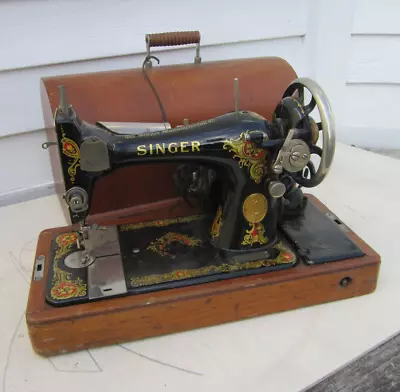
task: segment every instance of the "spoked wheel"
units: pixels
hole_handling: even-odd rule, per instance
[[[282,101],[275,111],[275,116],[281,118],[286,118],[288,122],[287,126],[290,129],[301,128],[310,130],[310,140],[307,142],[310,147],[310,153],[320,156],[320,162],[317,171],[311,159],[303,171],[289,173],[300,186],[309,187],[314,187],[320,184],[328,173],[333,160],[335,149],[335,127],[334,120],[330,104],[326,95],[320,86],[314,81],[308,78],[298,78],[291,83],[283,95]],[[316,123],[310,114],[317,107],[319,112],[320,122]],[[307,104],[304,103],[305,96],[303,91],[306,89],[311,93],[311,101]],[[322,149],[316,145],[321,131],[323,138]]]

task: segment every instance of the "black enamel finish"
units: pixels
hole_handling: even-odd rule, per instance
[[[222,253],[205,240],[212,217],[202,216],[185,223],[176,222],[166,225],[127,229],[123,226],[119,226],[119,237],[126,284],[128,291],[127,295],[131,295],[222,280],[263,273],[279,269],[292,268],[298,263],[310,264],[310,260],[315,264],[333,262],[365,255],[348,237],[341,228],[317,208],[313,202],[308,201],[307,206],[298,218],[288,217],[282,223],[283,231],[278,231],[279,243],[295,257],[283,263],[276,258],[279,252],[275,246],[269,249],[269,261],[260,267],[257,263],[242,262],[239,269],[229,269],[229,266],[238,266],[237,262]],[[55,306],[71,305],[89,301],[87,293],[81,296],[65,299],[61,298],[57,299],[52,298],[51,292],[59,282],[55,283],[55,269],[51,268],[47,277],[46,301]],[[74,246],[57,261],[56,267],[69,274],[69,282],[76,282],[78,277],[83,284],[87,284],[87,268],[71,269],[65,266],[64,261],[66,256],[77,248]],[[179,240],[171,241],[162,248],[163,254],[156,253],[151,245],[160,241],[168,233],[174,233],[199,242],[191,246]],[[57,247],[53,243],[51,262],[53,266]],[[182,273],[186,274],[177,280],[177,276]],[[137,254],[133,249],[141,249]],[[63,294],[63,290],[55,290]]]
[[[325,214],[321,213],[313,203],[307,203],[305,209],[299,214],[293,217],[287,218],[282,225],[282,229],[303,257],[305,262],[311,264],[318,264],[350,258],[362,257],[364,254],[361,249],[350,240],[343,230],[346,230],[346,226],[338,219],[331,219]]]
[[[120,231],[119,235],[127,287],[130,294],[161,290],[170,288],[181,287],[227,279],[253,274],[262,273],[274,270],[290,268],[295,265],[297,259],[287,263],[272,262],[279,255],[279,251],[271,247],[268,256],[263,259],[271,259],[270,265],[262,266],[256,268],[250,267],[259,262],[239,263],[212,246],[205,240],[211,220],[206,218],[184,224],[180,223],[158,228],[144,228],[139,231]],[[179,242],[172,243],[166,247],[168,255],[162,256],[149,249],[148,245],[165,234],[170,232],[183,234],[191,238],[203,238],[200,244],[191,247]],[[135,283],[132,278],[136,279],[148,276],[157,276],[164,277],[164,281],[151,284]],[[186,278],[176,280],[173,276],[183,272],[185,270]],[[237,266],[241,266],[241,270],[228,270],[229,266]],[[290,250],[290,245],[279,234],[279,240],[284,242]],[[131,252],[133,248],[142,249],[139,253]],[[201,271],[201,273],[191,276],[192,271]]]

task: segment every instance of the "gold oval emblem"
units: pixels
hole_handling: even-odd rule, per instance
[[[251,223],[257,223],[263,220],[266,215],[268,208],[268,203],[266,198],[263,194],[259,193],[255,193],[248,196],[245,200],[243,204],[243,214],[247,221]]]

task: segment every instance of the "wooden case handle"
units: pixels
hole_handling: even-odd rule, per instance
[[[174,46],[192,44],[200,44],[200,31],[182,31],[180,32],[171,32],[163,33],[147,34],[145,40],[146,38],[146,43],[149,47]]]
[[[201,63],[200,50],[200,40],[201,36],[199,31],[183,31],[179,32],[172,32],[162,33],[146,34],[145,38],[147,51],[147,57],[150,57],[150,47],[176,46],[192,44],[196,44],[196,55],[194,61],[196,63]],[[149,61],[146,65],[151,67],[151,62]]]

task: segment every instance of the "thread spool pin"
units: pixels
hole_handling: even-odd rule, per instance
[[[234,81],[234,93],[235,107],[235,111],[239,116],[239,83],[238,78],[235,78]]]

